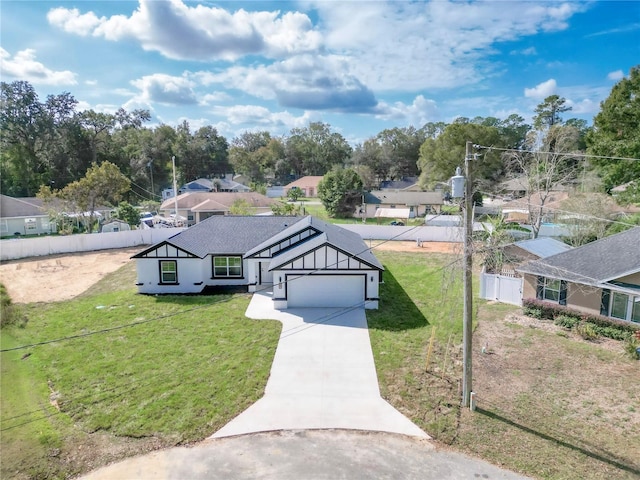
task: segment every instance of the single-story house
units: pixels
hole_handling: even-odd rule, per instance
[[[405,177],[398,180],[388,180],[380,182],[379,190],[389,190],[393,191],[397,190],[408,191],[422,191],[418,183],[419,177]]]
[[[409,218],[413,218],[423,216],[429,213],[435,213],[439,212],[443,204],[443,199],[442,192],[390,191],[373,191],[363,194],[363,206],[356,209],[356,216],[362,218],[362,217],[371,218],[375,217],[376,210],[380,208],[409,208]]]
[[[188,192],[180,195],[176,198],[171,198],[164,201],[158,209],[163,216],[168,217],[175,212],[175,205],[177,201],[179,215],[187,219],[187,226],[193,225],[211,216],[218,215],[226,215],[230,213],[231,208],[235,202],[243,201],[250,206],[253,214],[270,213],[274,200],[256,192]]]
[[[205,178],[201,178],[187,183],[181,186],[178,190],[179,194],[190,192],[248,192],[252,190],[250,188],[234,180],[232,175],[227,175],[223,177],[211,179]]]
[[[101,232],[103,233],[112,232],[129,231],[132,229],[128,223],[118,219],[113,219],[101,225]]]
[[[35,197],[16,198],[4,195],[0,195],[0,235],[4,236],[15,235],[35,235],[53,233],[57,231],[55,222],[51,222],[49,214],[40,199]]]
[[[541,259],[571,250],[573,248],[561,241],[548,237],[539,237],[537,238],[518,241],[504,246],[501,250],[504,262],[502,269],[515,273],[515,268],[529,261]]]
[[[323,179],[323,176],[305,176],[284,186],[284,196],[286,196],[291,188],[297,187],[297,188],[301,189],[305,197],[317,197],[318,193],[318,186],[319,182]]]
[[[531,194],[530,198],[525,197],[505,202],[502,206],[502,213],[506,222],[528,223],[531,209],[536,213],[542,203],[542,195],[546,195],[542,209],[543,222],[554,222],[556,218],[556,214],[557,210],[562,208],[562,202],[566,200],[570,196],[567,192],[554,190],[547,193],[541,192],[535,192]]]
[[[555,255],[523,264],[515,270],[524,275],[523,298],[536,298],[543,301],[555,303],[588,313],[599,314],[617,319],[640,322],[640,226]]]
[[[206,287],[223,286],[245,286],[251,292],[267,289],[272,291],[275,308],[312,307],[350,307],[363,305],[367,308],[378,308],[379,290],[383,267],[359,235],[336,225],[326,223],[312,217],[250,216],[213,216],[166,240],[150,247],[133,256],[136,261],[138,292],[146,294],[185,294],[202,292]]]

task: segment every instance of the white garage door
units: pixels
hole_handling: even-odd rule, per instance
[[[288,308],[301,307],[350,307],[364,301],[365,289],[365,275],[309,275],[302,277],[289,276],[287,286]]]

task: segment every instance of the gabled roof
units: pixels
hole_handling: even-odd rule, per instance
[[[404,191],[394,192],[396,191],[372,191],[365,194],[365,203],[370,204],[393,205],[407,205],[411,206],[418,205],[443,205],[443,198],[441,192],[426,192]]]
[[[572,247],[558,240],[548,237],[540,237],[535,239],[529,239],[516,242],[513,245],[540,258],[544,258],[564,252],[571,249]]]
[[[310,216],[305,218],[310,225],[323,232],[321,235],[316,236],[305,242],[275,257],[268,268],[272,270],[289,262],[309,251],[313,250],[325,244],[328,244],[342,251],[346,254],[380,270],[385,270],[382,265],[372,252],[366,245],[359,234],[355,233],[336,225],[324,222]]]
[[[283,188],[288,189],[295,187],[303,188],[308,187],[317,187],[318,183],[323,179],[323,176],[304,176],[297,180],[288,184]]]
[[[193,210],[197,205],[199,210],[203,211],[214,210],[224,210],[224,206],[227,210],[232,206],[234,202],[240,199],[245,199],[252,207],[268,207],[275,201],[257,192],[186,192],[177,197],[178,208]],[[172,197],[164,201],[160,206],[160,210],[173,210],[176,199]],[[211,201],[205,205],[206,201]]]
[[[524,273],[561,279],[591,285],[598,285],[611,280],[640,271],[640,226],[561,253],[542,259],[529,262],[515,269]]]
[[[0,195],[0,217],[4,218],[34,216],[40,216],[47,215],[47,211],[43,208],[41,199],[33,197],[17,198],[4,195]]]
[[[259,252],[288,238],[295,236],[295,234],[304,230],[308,227],[313,228],[313,217],[307,216],[295,222],[293,222],[285,229],[271,237],[270,237],[263,242],[246,252],[245,257],[249,257]]]
[[[382,181],[380,184],[380,190],[404,190],[414,186],[418,181],[418,177],[406,177],[399,180],[394,180]]]

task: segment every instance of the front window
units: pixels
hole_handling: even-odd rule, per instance
[[[165,260],[160,262],[160,279],[161,283],[166,284],[173,284],[177,283],[177,262],[174,260]]]
[[[561,284],[560,280],[555,279],[545,278],[543,294],[543,299],[556,302],[559,302],[560,296],[560,292]]]
[[[628,295],[616,292],[612,292],[612,297],[611,312],[610,316],[615,318],[622,319],[627,319],[627,307],[629,298]]]
[[[640,296],[637,296],[633,298],[633,302],[631,319],[633,322],[637,322],[640,323]]]
[[[242,277],[242,258],[238,256],[233,257],[214,257],[213,262],[213,269],[214,277]]]

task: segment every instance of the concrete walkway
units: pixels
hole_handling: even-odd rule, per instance
[[[245,314],[250,318],[281,320],[283,327],[264,397],[214,434],[212,438],[218,438],[260,432],[282,430],[339,429],[379,431],[429,438],[422,430],[380,397],[379,389],[364,309],[360,308],[350,310],[329,308],[274,310],[270,292],[255,293]]]

